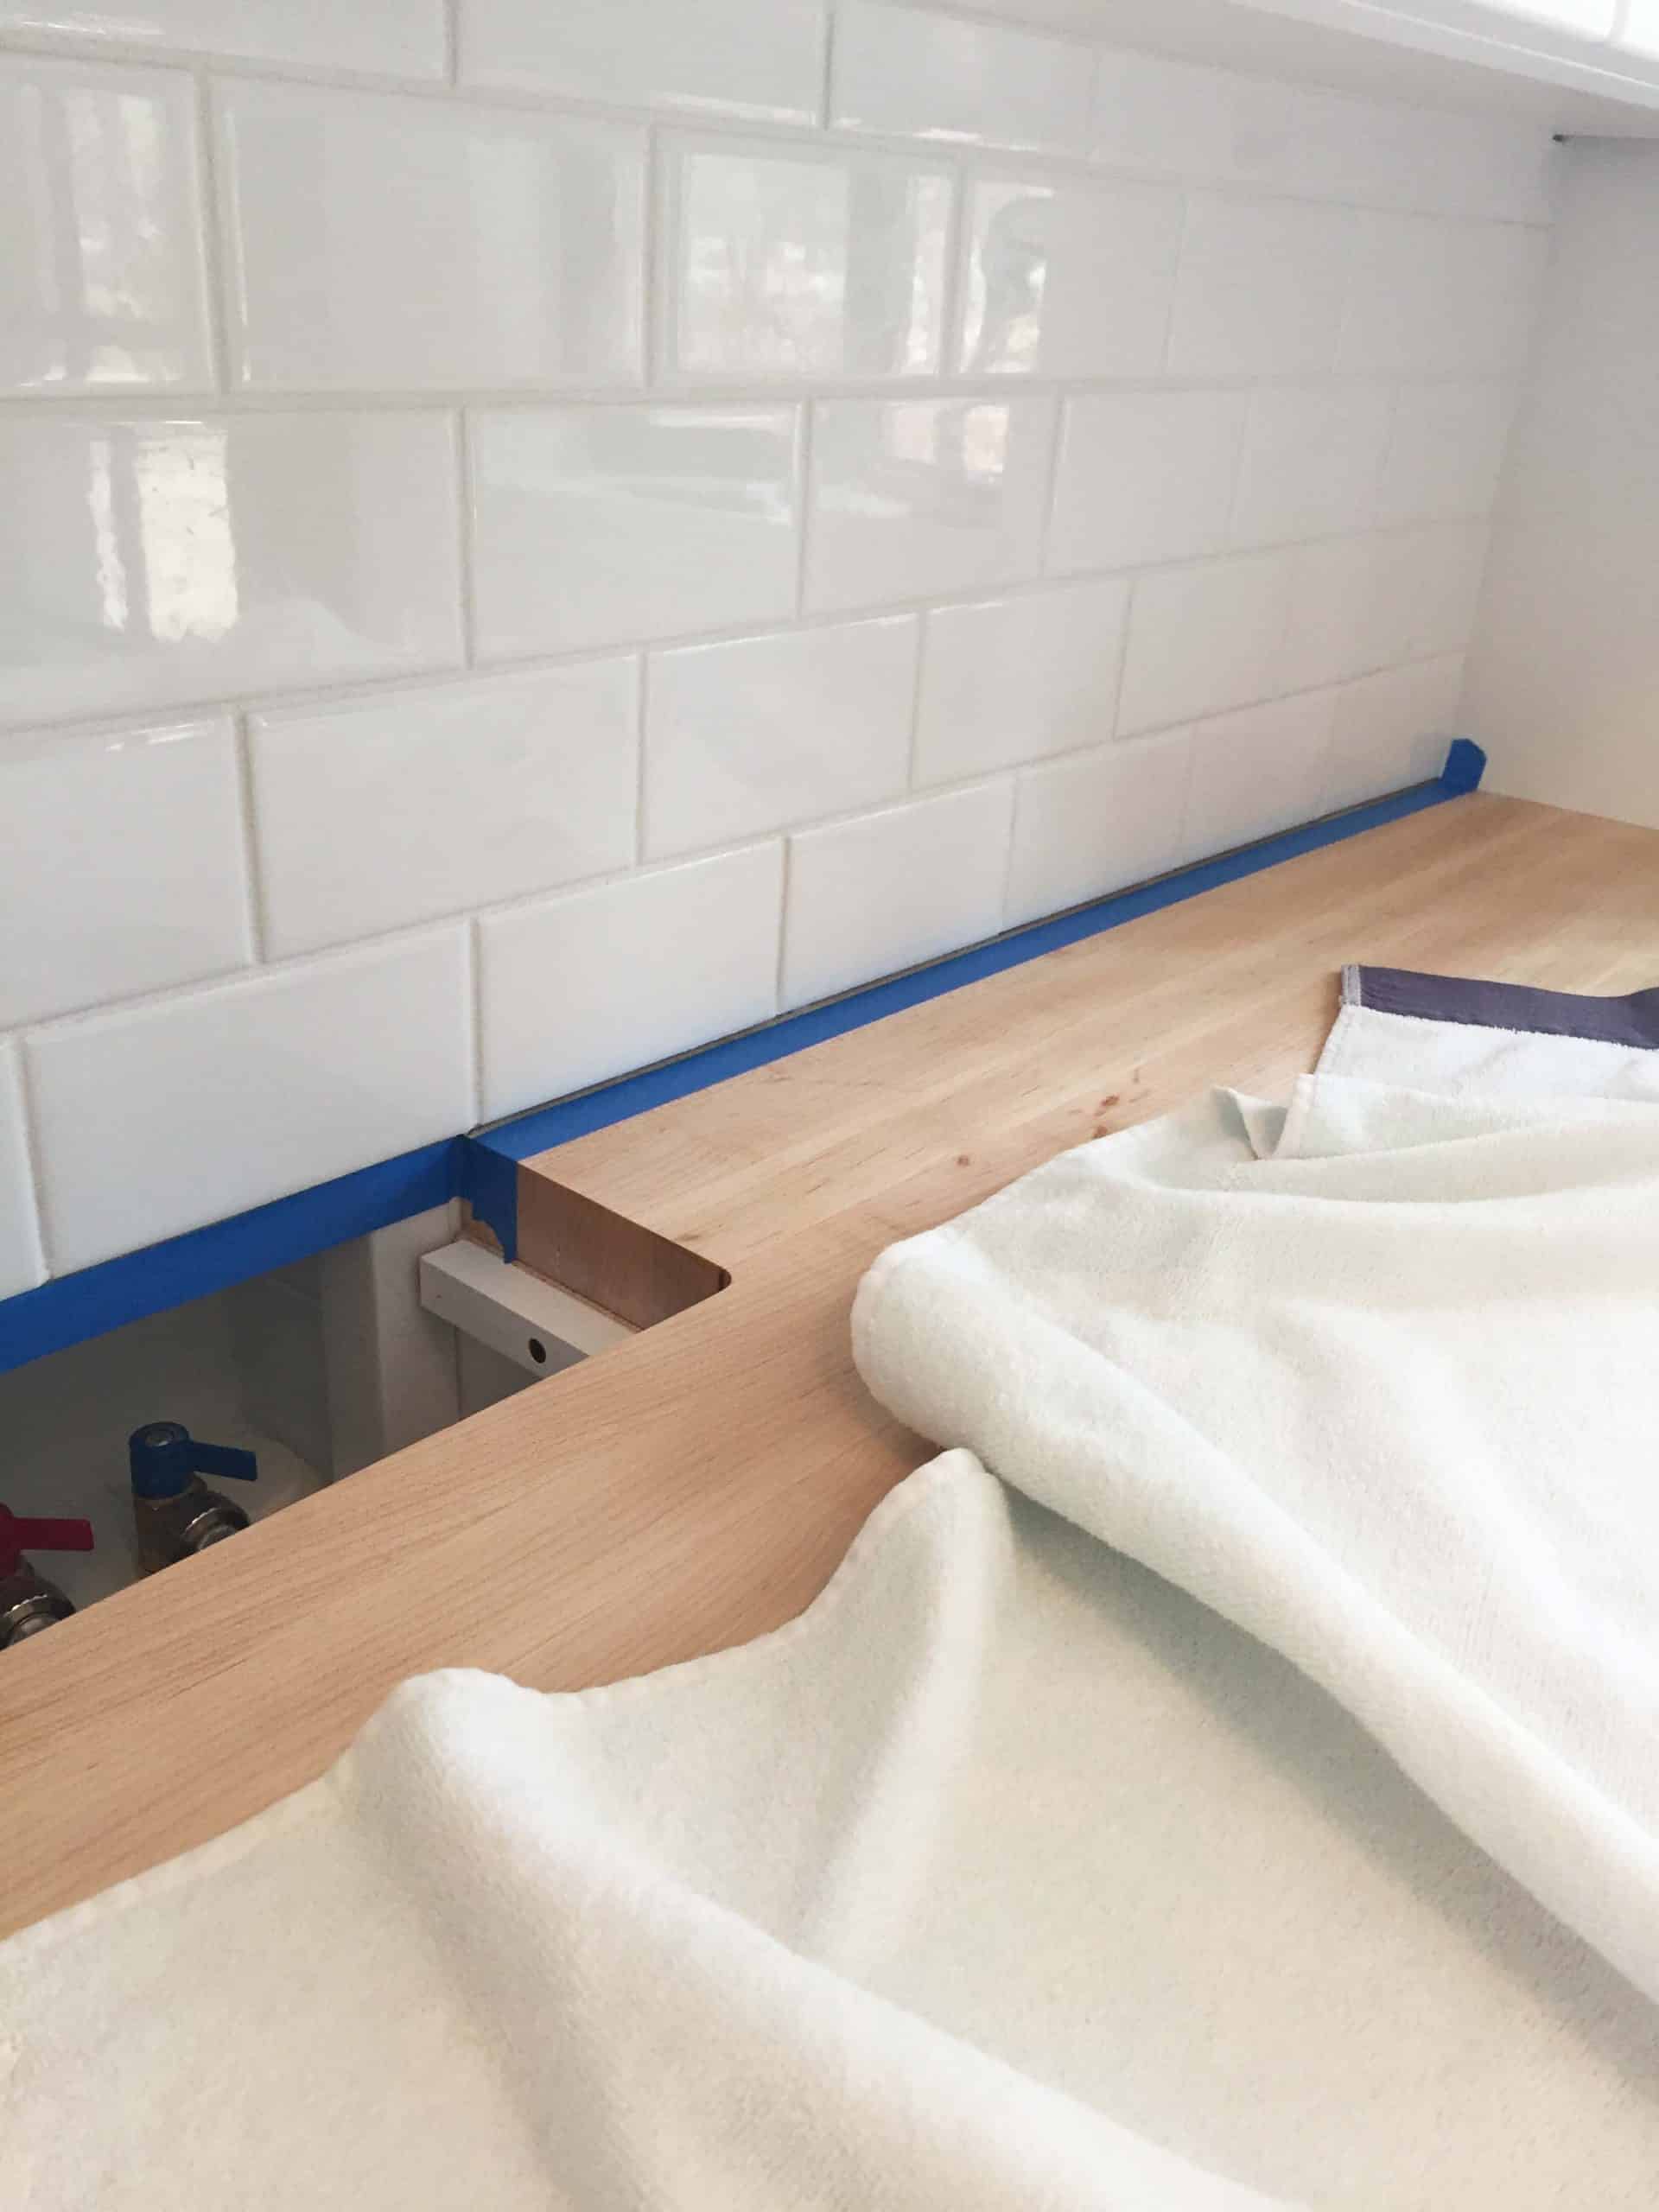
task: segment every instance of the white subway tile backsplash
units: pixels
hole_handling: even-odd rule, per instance
[[[38,1152],[48,1262],[54,1274],[84,1267],[452,1135],[474,1121],[465,933],[460,925],[140,1006],[80,1018],[32,1033],[24,1046],[39,1117]]]
[[[628,105],[652,105],[777,121],[816,122],[821,107],[824,10],[818,0],[465,0],[459,23],[461,81]]]
[[[1186,857],[1183,825],[1191,748],[1185,732],[1147,741],[1109,745],[1024,772],[1019,783],[1006,915],[1009,925],[1032,921],[1164,873]]]
[[[1081,156],[1089,149],[1092,55],[1085,46],[1038,33],[870,0],[840,0],[835,33],[830,120],[838,126],[883,133],[962,141],[1053,154]]]
[[[799,1007],[992,935],[1001,927],[1014,794],[1009,783],[976,786],[798,834],[791,839],[783,973],[784,1007]]]
[[[51,32],[127,47],[146,47],[310,67],[325,67],[426,79],[441,79],[446,72],[445,0],[350,0],[350,5],[318,6],[315,0],[124,0],[114,9],[105,0],[0,0],[0,31]]]
[[[111,69],[85,62],[0,55],[0,391],[58,395],[143,387],[203,390],[212,385],[200,231],[194,96],[189,79],[175,73]]]
[[[646,728],[645,852],[657,857],[741,839],[798,822],[864,805],[903,791],[907,775],[918,626],[914,616],[899,616],[655,653],[651,657]]]
[[[1395,373],[1426,372],[1501,373],[1521,365],[1535,316],[1548,233],[1513,225],[1434,221],[1424,218],[1365,213],[1357,216],[1351,281],[1339,359],[1342,367]]]
[[[1010,372],[1058,377],[1152,376],[1162,365],[1185,207],[1179,193],[1150,186],[1095,186],[1046,180],[998,178],[978,181],[970,196],[957,365],[963,373]]]
[[[1463,684],[1464,661],[1459,654],[1376,673],[1343,688],[1335,699],[1333,738],[1328,756],[1324,804],[1332,809],[1357,804],[1438,775],[1443,766],[1451,737],[1456,734],[1456,717]]]
[[[1440,382],[1403,387],[1400,391],[1377,503],[1376,519],[1386,524],[1484,515],[1492,507],[1516,404],[1516,389],[1510,382]]]
[[[250,81],[221,86],[215,99],[230,281],[230,336],[233,380],[250,388],[413,390],[639,383],[641,372],[645,134],[633,128],[413,98]]]
[[[1312,547],[1290,555],[1294,574],[1285,651],[1279,670],[1281,688],[1291,691],[1338,682],[1363,673],[1464,648],[1472,630],[1485,558],[1486,525],[1459,524],[1372,534]]]
[[[37,1286],[44,1279],[45,1271],[28,1155],[21,1071],[16,1049],[10,1042],[0,1039],[0,1300]]]
[[[1081,394],[1065,402],[1047,565],[1054,572],[1120,567],[1188,557],[1225,547],[1249,395],[1240,390]]]
[[[808,519],[807,605],[827,611],[977,588],[1035,575],[1039,569],[1054,411],[1050,398],[1024,396],[1007,402],[944,400],[823,402],[815,408]]]
[[[1091,136],[1095,156],[1113,167],[1149,171],[1204,183],[1232,178],[1236,171],[1241,103],[1249,81],[1230,73],[1135,51],[1105,49],[1097,57]]]
[[[1250,397],[1230,538],[1235,546],[1266,545],[1363,529],[1374,518],[1379,483],[1395,416],[1395,393],[1389,384],[1345,383],[1259,386]]]
[[[1192,860],[1207,856],[1305,823],[1318,808],[1332,743],[1337,692],[1323,690],[1278,700],[1197,724],[1191,732],[1192,772],[1186,821],[1186,851]]]
[[[1256,200],[1197,194],[1191,200],[1173,313],[1166,367],[1176,377],[1297,376],[1334,366],[1349,288],[1356,216],[1350,210],[1287,200]]]
[[[1281,552],[1240,557],[1145,574],[1135,582],[1119,721],[1120,734],[1130,735],[1183,722],[1263,699],[1287,686],[1278,677],[1294,573],[1294,556]]]
[[[617,658],[255,717],[249,728],[253,795],[268,951],[286,956],[504,900],[630,865],[634,858],[638,747],[637,664]]]
[[[0,739],[0,1029],[233,969],[251,959],[233,731],[226,722],[198,722],[88,734],[61,733]]]
[[[939,369],[952,183],[941,170],[846,150],[831,155],[722,140],[670,141],[664,154],[667,181],[664,230],[668,368],[683,377],[878,376],[932,372]]]
[[[786,618],[794,612],[798,537],[798,414],[795,408],[748,404],[718,407],[598,407],[482,411],[473,418],[473,566],[478,651],[484,658],[574,650]]]
[[[1110,579],[1066,585],[1002,599],[931,610],[926,618],[914,776],[923,785],[975,775],[1107,740],[1113,733],[1129,594],[1127,581]]]
[[[453,427],[439,414],[310,412],[192,418],[13,416],[0,424],[0,651],[10,669],[0,698],[0,725],[137,711],[244,691],[450,665],[461,658]]]
[[[479,921],[483,1113],[486,1118],[513,1113],[762,1021],[775,1014],[782,876],[782,845],[772,843],[645,874]]]

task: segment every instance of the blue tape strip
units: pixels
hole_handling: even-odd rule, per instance
[[[0,1302],[0,1373],[143,1317],[172,1308],[442,1204],[458,1193],[461,1141],[447,1139],[152,1246],[61,1277]]]
[[[937,963],[594,1090],[528,1113],[489,1131],[441,1141],[0,1301],[0,1371],[238,1282],[462,1196],[496,1234],[508,1259],[517,1256],[517,1163],[553,1146],[639,1115],[1095,934],[1475,790],[1487,758],[1470,740],[1453,741],[1441,779],[1349,812],[1277,836]]]

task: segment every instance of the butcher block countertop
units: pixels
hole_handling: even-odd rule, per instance
[[[481,1667],[547,1689],[594,1685],[747,1639],[791,1619],[823,1586],[869,1510],[931,1452],[871,1403],[850,1367],[848,1311],[861,1272],[885,1243],[947,1218],[1062,1148],[1168,1109],[1214,1082],[1274,1095],[1313,1063],[1334,1014],[1338,968],[1355,960],[1607,994],[1659,982],[1659,833],[1489,796],[1468,796],[1230,884],[537,1156],[519,1168],[520,1258],[563,1278],[573,1235],[591,1285],[614,1237],[617,1305],[669,1314],[623,1344],[282,1512],[231,1542],[119,1594],[0,1658],[0,1929],[11,1929],[204,1840],[319,1774],[400,1677],[436,1667]]]

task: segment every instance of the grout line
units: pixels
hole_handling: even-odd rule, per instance
[[[790,935],[790,898],[793,864],[793,831],[787,831],[780,837],[781,855],[778,940],[774,983],[774,1010],[782,1012],[785,1002],[785,989]]]
[[[797,516],[797,535],[794,586],[794,626],[813,623],[821,619],[808,609],[810,545],[814,529],[813,471],[819,402],[810,400],[801,404],[793,464],[794,492]]]
[[[199,240],[210,370],[217,394],[227,395],[232,388],[229,327],[232,310],[232,279],[236,263],[232,242],[236,232],[233,218],[234,175],[221,177],[212,83],[205,73],[194,81],[194,116],[198,143],[198,199]]]
[[[266,896],[257,831],[257,818],[251,757],[252,741],[246,714],[236,714],[232,734],[245,923],[253,965],[264,965],[269,958]]]
[[[917,789],[916,777],[919,747],[921,706],[930,631],[930,611],[924,607],[916,614],[917,632],[910,703],[906,780],[905,790],[913,793]]]
[[[442,30],[444,50],[443,74],[446,86],[450,88],[459,87],[461,79],[461,42],[460,0],[443,0],[443,19]]]
[[[463,975],[467,1006],[469,1067],[469,1126],[476,1126],[485,1119],[483,1109],[485,1086],[485,1040],[481,982],[481,944],[478,918],[468,916],[463,949]]]
[[[676,289],[671,280],[671,267],[677,265],[678,232],[681,225],[679,168],[667,160],[659,126],[654,123],[646,130],[644,152],[640,282],[640,365],[645,389],[654,391],[671,380],[670,372],[677,340],[677,315],[673,331],[669,327],[671,314],[676,306]]]
[[[469,672],[478,665],[478,613],[475,569],[473,433],[469,412],[464,406],[454,410],[452,418],[457,535],[456,563],[461,652],[464,666]]]
[[[22,1033],[10,1055],[16,1079],[22,1147],[29,1205],[29,1221],[34,1235],[35,1254],[42,1281],[50,1281],[57,1272],[54,1254],[57,1241],[52,1231],[42,1144],[44,1120],[29,1054],[22,1047]]]
[[[636,767],[634,813],[634,866],[642,867],[646,861],[647,776],[648,721],[651,673],[651,653],[644,648],[636,655]]]
[[[817,117],[820,126],[827,132],[831,130],[834,102],[836,42],[840,13],[839,0],[830,0],[824,11],[821,42],[820,74]]]

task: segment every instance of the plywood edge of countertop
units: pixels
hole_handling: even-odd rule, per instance
[[[1601,993],[1659,981],[1659,832],[1477,796],[1435,809],[1170,908],[537,1157],[520,1168],[522,1249],[537,1263],[537,1187],[575,1192],[728,1271],[730,1283],[613,1351],[423,1442],[0,1657],[0,1931],[25,1923],[211,1836],[319,1774],[399,1678],[439,1666],[484,1667],[545,1689],[585,1687],[743,1640],[791,1619],[824,1585],[870,1508],[931,1451],[871,1402],[851,1369],[846,1316],[859,1275],[883,1244],[951,1215],[1065,1146],[1167,1109],[1212,1081],[1273,1093],[1313,1063],[1334,1010],[1337,969],[1354,958]]]

